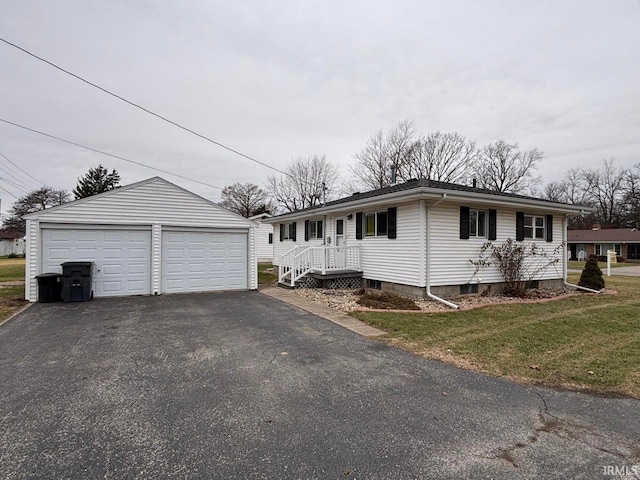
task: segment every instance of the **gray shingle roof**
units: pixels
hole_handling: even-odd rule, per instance
[[[410,180],[404,183],[397,184],[390,186],[361,193],[357,192],[350,196],[328,202],[324,205],[312,207],[282,214],[277,216],[289,215],[295,213],[309,212],[321,208],[328,207],[393,193],[424,188],[431,188],[450,191],[456,191],[481,194],[486,195],[535,201],[544,201],[561,206],[569,204],[558,202],[553,202],[535,197],[503,192],[457,184],[431,180],[423,178]]]
[[[615,243],[623,243],[636,242],[640,243],[640,231],[634,229],[628,228],[626,229],[609,229],[587,230],[568,230],[568,236],[567,241],[570,243],[596,243],[600,242]]]

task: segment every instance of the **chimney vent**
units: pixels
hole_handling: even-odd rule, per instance
[[[397,170],[395,165],[391,165],[390,169],[391,179],[391,185],[395,185],[396,184]]]

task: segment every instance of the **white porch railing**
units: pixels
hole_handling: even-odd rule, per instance
[[[284,283],[288,283],[293,287],[296,281],[311,272],[323,274],[333,273],[346,270],[361,271],[360,245],[354,245],[352,246],[326,246],[304,247],[297,246],[292,249],[281,256],[279,266],[279,282]]]

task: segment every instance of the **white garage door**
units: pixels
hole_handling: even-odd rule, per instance
[[[200,232],[188,231],[164,231],[162,235],[162,292],[168,293],[175,292],[189,292],[248,289],[247,233]]]
[[[142,230],[49,229],[42,229],[42,272],[62,272],[61,263],[69,261],[93,261],[92,277],[94,296],[101,297],[150,294],[151,266],[151,232]]]

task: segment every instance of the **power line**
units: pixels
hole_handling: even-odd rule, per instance
[[[21,51],[32,57],[37,59],[99,90],[149,114],[192,134],[244,158],[268,168],[288,176],[288,173],[236,150],[195,131],[131,101],[96,84],[89,81],[84,78],[61,67],[5,39],[0,37],[0,41]]]
[[[223,188],[178,174],[151,166],[113,154],[106,152],[81,144],[50,134],[31,128],[0,118],[0,121],[10,125],[47,137],[97,153],[114,158],[153,170],[171,175],[175,177],[183,179],[206,186],[214,188],[219,190],[223,190]]]
[[[38,183],[44,186],[46,186],[47,185],[43,182],[39,180],[27,172],[17,165],[2,153],[0,151],[0,155],[12,165],[18,169],[18,170],[37,182]]]
[[[0,175],[0,181],[2,181],[23,192],[26,194],[30,193],[29,192],[28,188],[23,187],[16,183],[8,180],[6,177],[1,177]]]
[[[0,189],[4,190],[5,192],[16,199],[20,198],[20,196],[18,195],[16,195],[12,192],[5,186],[0,185]]]
[[[0,162],[0,176],[6,175],[6,177],[11,179],[22,187],[26,189],[33,190],[34,188],[33,186],[25,181],[21,178],[16,176],[13,172],[5,167],[5,165]]]

